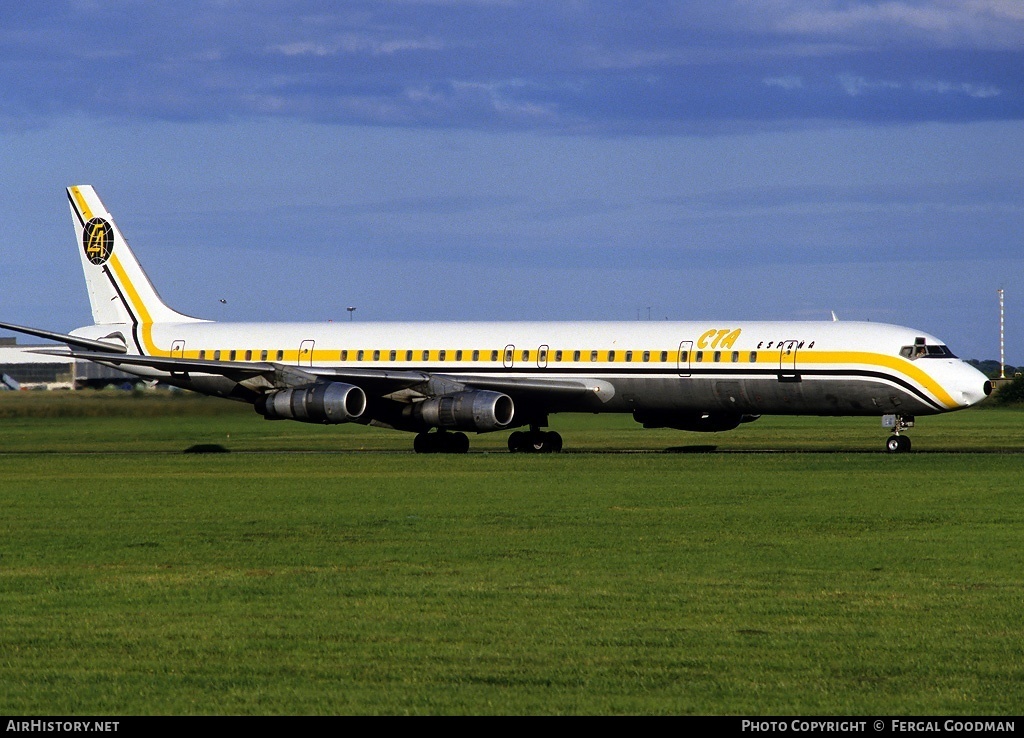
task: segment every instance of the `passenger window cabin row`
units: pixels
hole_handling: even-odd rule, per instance
[[[543,348],[537,350],[525,349],[518,351],[518,361],[528,362],[534,359],[540,363],[570,361],[574,363],[603,361],[610,362],[640,363],[658,362],[662,363],[723,362],[737,363],[741,361],[741,351],[687,351],[581,350],[553,350]],[[496,349],[488,351],[475,350],[390,350],[342,349],[336,355],[339,361],[403,361],[407,362],[420,361],[483,361],[498,362],[500,357],[505,364],[513,364],[517,359],[515,349],[507,348],[503,353]],[[215,350],[211,351],[199,350],[198,357],[201,361],[210,358],[214,361],[286,361],[285,350]],[[749,363],[758,363],[758,351],[749,351],[745,359]],[[302,358],[303,351],[294,352],[295,357]],[[328,356],[320,356],[320,360],[328,360]]]

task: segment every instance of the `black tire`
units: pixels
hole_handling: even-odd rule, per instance
[[[413,447],[415,453],[419,454],[432,453],[433,449],[432,439],[427,432],[422,432],[415,435]]]
[[[546,432],[542,431],[532,432],[515,431],[509,436],[508,445],[510,452],[517,453],[556,453],[562,450],[562,437],[556,432],[552,431]]]
[[[468,452],[470,444],[468,437],[463,432],[458,432],[449,435],[447,440],[446,451],[450,453],[464,454]]]
[[[889,453],[900,453],[906,450],[902,436],[891,435],[886,442],[886,451]]]

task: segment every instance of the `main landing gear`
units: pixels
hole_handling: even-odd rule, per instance
[[[439,429],[434,432],[420,432],[415,437],[413,446],[416,453],[423,454],[433,453],[460,454],[467,453],[470,445],[469,440],[465,433]],[[508,438],[509,451],[515,453],[556,453],[562,450],[562,438],[557,432],[540,430],[537,426],[531,426],[530,432],[515,431]]]
[[[900,434],[907,429],[914,426],[914,416],[892,415],[885,415],[882,419],[882,423],[883,427],[892,429],[893,434],[886,440],[886,451],[889,453],[904,453],[911,451],[911,442],[909,438]]]
[[[531,426],[529,432],[515,431],[508,437],[508,447],[511,453],[556,453],[562,450],[562,437],[555,431],[542,431],[536,426]]]
[[[440,429],[435,433],[422,432],[417,434],[414,440],[414,452],[419,453],[438,453],[461,454],[468,452],[469,446],[469,440],[465,433],[459,432],[453,433]]]

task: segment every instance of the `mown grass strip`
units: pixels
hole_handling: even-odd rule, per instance
[[[457,457],[346,453],[311,456],[268,453],[197,455],[134,452],[96,455],[14,454],[3,457],[0,535],[0,709],[12,714],[290,713],[1017,714],[1024,703],[1021,558],[1024,509],[1019,493],[1019,456],[984,454],[572,454],[538,457],[486,453]],[[605,429],[578,430],[580,441],[600,448]],[[95,427],[103,437],[118,435],[122,420]]]

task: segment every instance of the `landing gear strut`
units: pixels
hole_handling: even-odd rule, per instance
[[[508,437],[508,448],[511,453],[556,453],[562,450],[562,437],[555,431],[540,431],[539,427],[531,425],[529,432],[515,431]]]
[[[469,439],[464,433],[460,432],[451,433],[439,428],[435,433],[422,432],[417,434],[414,440],[414,452],[419,453],[453,453],[462,454],[468,452],[469,446]]]
[[[892,429],[893,434],[886,440],[886,451],[890,453],[904,453],[911,451],[911,442],[909,438],[900,434],[907,429],[914,426],[914,417],[901,415],[885,415],[882,419],[882,423],[883,427]]]

